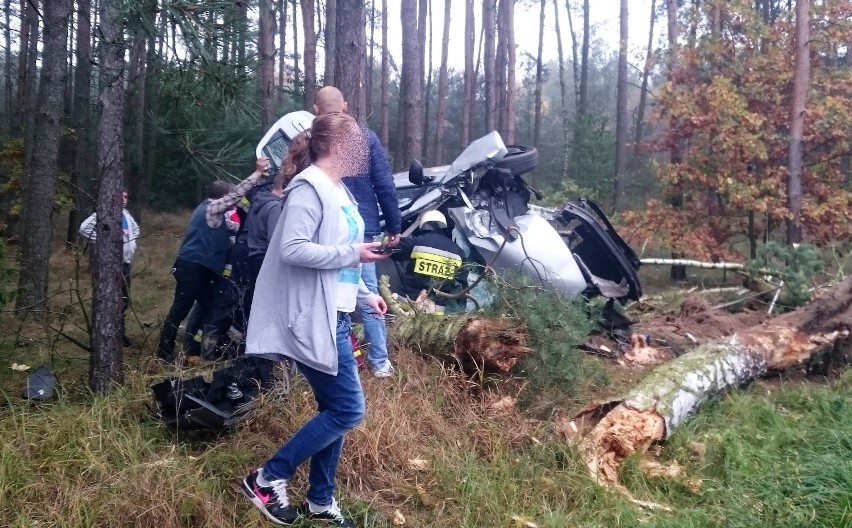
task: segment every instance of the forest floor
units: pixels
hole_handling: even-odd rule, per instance
[[[610,350],[610,358],[574,349],[578,379],[570,385],[535,393],[525,378],[473,379],[414,350],[391,346],[398,370],[395,377],[382,380],[361,374],[368,405],[368,418],[348,436],[340,466],[338,498],[363,527],[543,527],[852,526],[852,369],[840,362],[825,362],[756,382],[714,400],[652,452],[680,472],[663,476],[644,471],[638,459],[624,466],[622,481],[635,497],[671,507],[671,511],[646,510],[593,481],[561,423],[590,401],[616,396],[640,380],[648,368],[624,360],[628,348],[601,333],[586,339],[592,348]],[[270,455],[315,411],[308,386],[297,378],[289,393],[274,389],[251,416],[236,429],[219,437],[174,432],[152,418],[150,385],[168,376],[202,374],[204,368],[175,371],[153,359],[160,323],[170,304],[174,284],[169,272],[188,215],[145,214],[133,285],[134,311],[127,321],[134,347],[125,349],[125,384],[109,396],[93,397],[86,389],[88,354],[59,335],[59,331],[85,342],[83,307],[90,301],[86,258],[64,250],[59,239],[52,260],[52,315],[48,321],[19,320],[4,312],[0,321],[0,390],[5,404],[0,406],[0,526],[58,526],[258,527],[270,525],[239,493],[238,479]],[[698,343],[726,336],[769,319],[765,305],[755,304],[733,313],[711,307],[722,300],[697,296],[696,287],[725,285],[719,275],[701,274],[675,287],[659,279],[657,270],[642,270],[646,301],[628,307],[626,314],[637,321],[633,330],[669,356],[679,355]],[[49,365],[59,378],[58,398],[35,405],[20,399],[27,373],[11,369],[12,364]],[[303,497],[306,477],[302,471],[292,481],[295,499]]]

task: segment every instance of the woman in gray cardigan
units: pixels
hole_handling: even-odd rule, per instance
[[[377,261],[387,257],[373,252],[381,243],[362,243],[364,226],[353,197],[341,181],[343,175],[360,173],[352,166],[366,161],[363,135],[357,123],[346,114],[334,113],[315,118],[311,130],[298,135],[291,144],[284,170],[286,176],[295,175],[284,190],[284,206],[259,273],[247,331],[246,352],[277,360],[291,358],[311,385],[319,412],[290,438],[275,455],[242,481],[243,492],[264,515],[276,524],[290,525],[301,517],[320,520],[332,526],[355,527],[354,523],[343,515],[333,496],[335,476],[345,434],[360,423],[365,413],[364,398],[349,336],[351,322],[349,315],[360,301],[366,303],[383,315],[388,308],[381,297],[370,292],[360,278],[360,263]],[[287,481],[295,475],[296,468],[310,458],[309,487],[304,504],[295,508],[287,498]]]

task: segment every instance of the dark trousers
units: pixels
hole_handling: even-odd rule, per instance
[[[239,328],[243,328],[242,305],[243,294],[246,290],[248,249],[247,245],[237,243],[230,254],[229,262],[231,266],[230,275],[220,277],[215,286],[215,298],[203,322],[203,335],[222,335],[232,323]]]
[[[244,334],[248,323],[256,278],[263,260],[263,256],[249,260],[245,258],[235,259],[232,264],[231,277],[221,277],[216,288],[217,294],[202,330],[204,338],[219,337],[224,335],[231,326]],[[207,359],[216,359],[214,350],[207,350],[204,346],[200,354]]]
[[[248,277],[246,291],[243,298],[243,307],[245,323],[247,328],[255,287],[258,275],[263,262],[263,256],[253,258],[248,261]],[[279,285],[283,287],[285,285]]]
[[[123,305],[122,312],[126,317],[126,313],[129,307],[130,301],[129,296],[131,281],[131,265],[128,263],[123,263],[122,266],[123,279],[124,277],[122,288],[122,295]]]
[[[220,275],[198,264],[177,260],[174,265],[173,272],[176,282],[173,304],[164,322],[159,339],[158,356],[162,359],[171,362],[175,360],[175,340],[179,325],[189,313],[194,303],[198,302],[201,309],[208,310],[213,297],[213,282]]]
[[[184,351],[189,355],[200,355],[201,343],[201,335],[199,334],[210,307],[205,310],[196,302],[193,306],[186,320],[184,327]],[[215,301],[211,300],[211,303]]]

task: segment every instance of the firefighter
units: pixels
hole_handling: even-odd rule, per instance
[[[403,238],[398,247],[390,250],[392,259],[404,265],[404,270],[401,274],[401,293],[417,303],[420,308],[426,307],[426,311],[443,314],[450,299],[438,295],[436,291],[451,294],[457,292],[466,282],[467,273],[462,266],[464,256],[464,252],[452,239],[447,230],[447,222],[445,217],[439,210],[430,210],[422,215],[419,226],[410,236]]]

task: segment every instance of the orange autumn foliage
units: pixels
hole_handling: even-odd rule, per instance
[[[680,23],[686,27],[680,45],[672,52],[677,54],[676,66],[657,94],[654,117],[661,134],[642,146],[660,155],[679,147],[681,162],[661,162],[656,166],[664,198],[649,201],[644,210],[625,213],[622,222],[632,243],[651,243],[699,259],[725,259],[739,256],[733,245],[779,229],[788,215],[785,190],[789,142],[789,128],[794,66],[794,14],[785,12],[773,24],[764,23],[751,1],[712,1],[681,9]],[[811,81],[808,95],[804,141],[803,207],[802,218],[806,241],[818,244],[852,237],[852,222],[848,213],[852,201],[851,182],[847,180],[852,130],[852,61],[848,55],[852,41],[852,2],[827,0],[811,7]],[[722,12],[721,32],[711,32],[711,13],[715,6]]]

